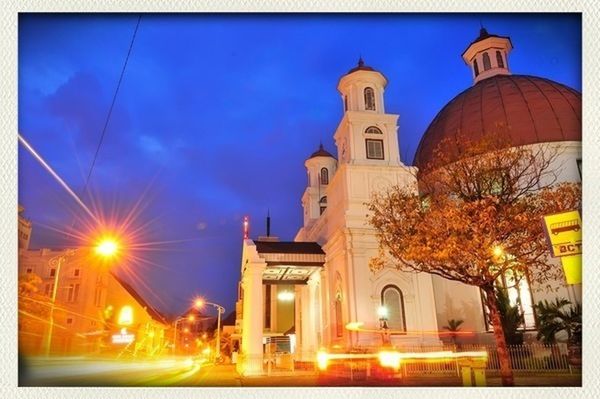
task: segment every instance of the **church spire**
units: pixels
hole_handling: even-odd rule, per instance
[[[507,75],[511,73],[508,67],[508,55],[513,47],[509,37],[490,34],[480,20],[480,30],[479,35],[468,47],[462,55],[463,59],[471,68],[475,84],[484,79],[501,74]]]

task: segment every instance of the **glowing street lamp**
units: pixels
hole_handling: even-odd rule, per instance
[[[388,331],[389,329],[387,321],[388,319],[388,311],[387,307],[383,306],[381,306],[377,308],[377,313],[379,317],[380,327],[381,330],[383,331],[382,336],[383,345],[389,344],[388,339]]]
[[[216,342],[215,359],[219,359],[220,355],[220,332],[221,314],[225,312],[225,308],[220,305],[210,302],[205,301],[201,298],[197,298],[194,303],[199,309],[205,305],[210,305],[216,308],[218,312],[217,323],[217,333]]]
[[[117,242],[113,239],[109,238],[106,238],[99,242],[95,249],[97,254],[107,258],[114,256],[117,252],[119,247]]]

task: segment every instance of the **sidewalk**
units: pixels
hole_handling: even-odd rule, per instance
[[[211,378],[203,381],[203,385],[210,385],[209,382],[215,382],[214,386],[230,386],[235,387],[239,386],[256,387],[303,387],[326,386],[338,387],[345,386],[394,386],[398,387],[445,386],[459,387],[463,385],[458,377],[436,376],[409,377],[404,379],[358,379],[352,380],[345,378],[302,374],[294,376],[282,375],[247,377],[240,376],[233,365],[218,365],[212,367],[208,372]],[[571,386],[576,387],[581,386],[581,374],[574,374],[570,375],[549,373],[541,375],[515,375],[515,386]],[[498,387],[502,386],[500,378],[495,376],[488,376],[487,381],[487,386]]]

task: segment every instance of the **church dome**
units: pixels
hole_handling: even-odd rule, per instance
[[[323,143],[321,143],[318,150],[313,153],[308,159],[310,159],[318,157],[326,157],[335,158],[332,154],[325,150],[322,144]]]
[[[581,141],[581,93],[564,85],[547,79],[532,76],[499,74],[480,81],[451,100],[435,117],[424,134],[417,149],[413,164],[422,170],[433,159],[435,150],[443,140],[453,138],[459,134],[472,140],[476,140],[487,134],[496,134],[505,136],[514,146],[540,143],[567,141]],[[449,154],[457,154],[456,149],[448,148]]]

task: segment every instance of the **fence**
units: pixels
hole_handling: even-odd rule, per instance
[[[508,347],[511,366],[515,374],[555,373],[557,374],[572,373],[576,370],[569,365],[567,347],[565,343],[552,345],[528,344]],[[402,363],[399,372],[404,376],[460,376],[460,371],[456,359],[443,359],[420,361],[410,361]],[[440,345],[438,346],[404,346],[397,349],[403,353],[415,352],[419,353],[426,352],[451,351],[457,352],[486,351],[489,355],[485,374],[494,375],[499,373],[500,367],[496,345]],[[374,358],[370,362],[362,359],[346,359],[345,361],[337,364],[333,369],[334,373],[345,374],[350,370],[366,368],[368,363],[374,366],[377,362]],[[354,349],[358,353],[375,353],[378,348],[366,348]]]
[[[515,373],[538,373],[542,372],[557,373],[570,373],[574,372],[569,364],[566,344],[562,343],[551,345],[535,344],[508,346],[511,367]],[[401,348],[401,352],[422,352],[446,350],[456,352],[485,351],[489,354],[486,372],[491,374],[498,373],[500,369],[500,364],[496,345],[444,345],[435,347],[415,347]],[[405,364],[403,368],[404,375],[445,374],[459,373],[455,360],[449,360],[445,362],[418,362]]]

